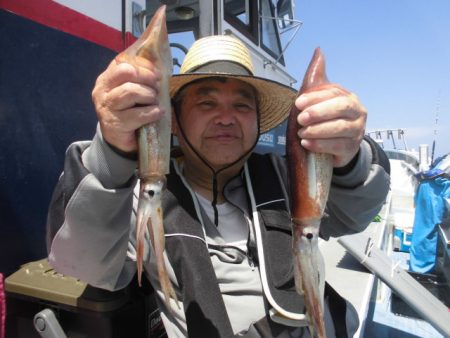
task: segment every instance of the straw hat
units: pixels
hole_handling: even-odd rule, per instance
[[[170,94],[173,98],[181,88],[191,82],[203,78],[220,76],[238,79],[248,83],[253,86],[258,93],[260,120],[260,131],[263,133],[273,128],[283,121],[288,116],[292,104],[296,95],[296,91],[292,88],[271,80],[253,76],[253,66],[250,54],[247,48],[241,41],[234,37],[227,35],[222,36],[210,36],[196,40],[186,55],[180,70],[180,74],[173,75],[170,80]]]

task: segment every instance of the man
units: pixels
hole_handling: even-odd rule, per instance
[[[272,154],[263,156],[252,153],[260,133],[270,129],[286,118],[295,96],[294,90],[269,80],[254,77],[249,52],[239,40],[229,36],[213,36],[196,41],[185,58],[180,74],[171,78],[171,94],[173,102],[173,134],[177,137],[180,151],[174,154],[163,203],[166,238],[166,265],[179,299],[178,308],[172,299],[172,311],[166,308],[157,278],[155,259],[146,251],[145,271],[157,293],[164,323],[169,337],[309,337],[307,322],[303,319],[303,298],[296,293],[293,282],[289,206],[285,159]],[[68,149],[64,173],[56,189],[49,215],[51,249],[48,260],[60,272],[77,277],[92,285],[111,290],[125,288],[135,273],[135,215],[137,194],[135,130],[144,124],[156,121],[163,113],[156,100],[159,74],[150,62],[136,66],[113,61],[99,77],[93,91],[93,97],[99,120],[97,133],[92,142],[77,142]],[[369,140],[362,141],[367,113],[356,96],[334,87],[302,95],[294,103],[302,112],[298,118],[302,145],[308,149],[333,154],[335,168],[329,200],[321,228],[322,237],[336,236],[363,230],[382,206],[389,184],[388,169],[382,167],[383,153]],[[356,325],[346,320],[345,305],[341,313],[330,313],[329,303],[335,301],[334,292],[326,292],[325,315],[328,337],[345,336]]]

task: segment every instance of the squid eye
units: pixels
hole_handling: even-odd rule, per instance
[[[149,196],[149,197],[153,197],[155,195],[155,191],[153,190],[148,190],[147,193]]]
[[[312,233],[308,233],[307,232],[306,237],[308,240],[312,240],[314,236]]]

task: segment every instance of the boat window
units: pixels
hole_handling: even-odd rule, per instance
[[[261,0],[261,9],[260,22],[261,46],[274,57],[277,59],[279,58],[279,62],[284,65],[284,59],[281,53],[281,45],[280,43],[278,29],[276,24],[277,20],[275,18],[275,5],[278,1],[268,0]]]
[[[178,74],[181,65],[188,50],[194,41],[200,37],[200,22],[199,15],[200,11],[199,2],[189,2],[184,1],[182,6],[177,3],[175,4],[168,4],[166,11],[166,22],[169,35],[169,39],[174,66],[173,73]],[[151,0],[146,0],[146,25],[147,25],[162,2]]]
[[[257,1],[244,0],[224,0],[224,14],[225,20],[254,42],[257,43],[258,39],[257,18]]]
[[[294,16],[293,9],[294,9],[293,5],[292,0],[278,0],[277,3],[276,8],[277,6],[278,27],[281,29],[285,29],[289,27],[292,27],[294,23]]]
[[[193,31],[187,31],[185,32],[178,32],[169,34],[169,39],[174,66],[173,71],[174,74],[178,74],[182,63],[187,52],[190,47],[196,39]]]
[[[200,9],[197,1],[191,4],[182,6],[168,5],[166,9],[166,20],[168,32],[171,33],[192,32],[198,39],[199,33],[199,17]],[[160,6],[163,1],[146,0],[146,27],[156,11]]]

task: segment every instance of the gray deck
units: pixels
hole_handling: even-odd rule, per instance
[[[381,282],[342,246],[338,243],[337,239],[332,239],[321,244],[320,249],[325,258],[326,273],[328,283],[353,305],[359,314],[360,328],[354,336],[355,338],[364,337],[382,338],[386,337],[411,338],[418,337],[437,338],[443,337],[428,323],[422,320],[415,320],[409,317],[404,317],[393,314],[390,309],[391,291],[385,284]],[[363,233],[372,239],[376,247],[385,251],[390,252],[392,248],[382,248],[383,243],[390,243],[389,230],[392,219],[388,220],[390,204],[390,198],[380,212],[381,222],[372,222]],[[407,263],[403,262],[402,268],[408,269]],[[359,235],[350,235],[346,238]]]
[[[366,320],[374,282],[375,276],[368,270],[339,244],[337,239],[333,238],[328,241],[321,244],[320,248],[325,260],[327,282],[355,307],[359,317],[360,323],[360,328],[354,337],[364,337],[364,321]],[[372,222],[363,233],[372,239],[379,249],[386,233],[389,203],[386,203],[380,213],[381,218],[381,222]]]

